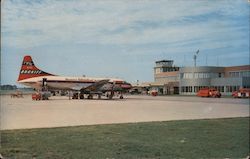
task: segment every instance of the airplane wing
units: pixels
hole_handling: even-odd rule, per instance
[[[93,83],[93,84],[85,88],[82,88],[81,91],[95,92],[99,90],[101,87],[109,82],[109,79],[104,79],[106,80],[101,80],[97,82]]]
[[[70,89],[80,91],[78,90],[82,90],[82,85],[75,85],[75,86],[70,88]]]

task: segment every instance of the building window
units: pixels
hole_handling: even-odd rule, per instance
[[[214,88],[220,92],[224,92],[224,86],[215,86],[212,88]]]
[[[160,68],[156,68],[155,71],[156,74],[161,73],[161,69]]]
[[[199,73],[194,73],[194,78],[199,78]]]
[[[189,86],[189,92],[192,92],[192,86]]]
[[[237,72],[229,72],[229,76],[232,77],[250,77],[250,71],[241,71]]]
[[[198,92],[198,86],[194,86],[194,91],[195,93]]]
[[[181,92],[186,93],[192,93],[192,89],[193,91],[192,86],[184,86],[182,87],[181,88]]]
[[[243,72],[242,73],[242,77],[250,77],[250,71],[245,71]]]
[[[226,92],[233,92],[239,90],[240,86],[226,86]]]
[[[183,73],[180,73],[180,79],[183,79]]]
[[[194,78],[211,78],[212,76],[216,76],[212,74],[214,73],[199,72],[201,73],[194,73]]]
[[[219,86],[219,90],[220,92],[224,92],[224,86]]]
[[[193,77],[193,73],[184,73],[183,76],[184,79],[192,79]]]

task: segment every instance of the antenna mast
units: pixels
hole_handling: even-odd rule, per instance
[[[194,61],[194,67],[196,67],[196,62],[199,51],[199,48],[194,55],[193,57]]]

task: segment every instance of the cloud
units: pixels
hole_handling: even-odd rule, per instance
[[[217,39],[219,33],[222,37],[236,31],[240,33],[237,29],[242,26],[229,26],[234,24],[226,17],[231,16],[247,16],[246,12],[247,10],[244,3],[228,1],[211,2],[205,1],[198,2],[182,1],[118,1],[56,1],[51,1],[34,2],[24,1],[5,1],[3,5],[3,39],[4,45],[9,45],[13,47],[28,48],[36,46],[47,45],[52,43],[56,44],[67,43],[86,43],[109,44],[142,44],[158,42],[170,43],[181,41],[186,41],[194,39],[203,39],[208,36],[212,36]],[[238,4],[242,8],[240,13],[238,7],[231,7]],[[243,26],[245,30],[247,30],[249,26]],[[214,16],[220,17],[216,20]]]

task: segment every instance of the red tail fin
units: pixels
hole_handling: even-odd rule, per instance
[[[45,76],[54,76],[54,75],[43,71],[37,68],[34,63],[31,57],[32,56],[25,56],[23,60],[23,61],[20,72],[18,79],[18,81],[34,77]]]

